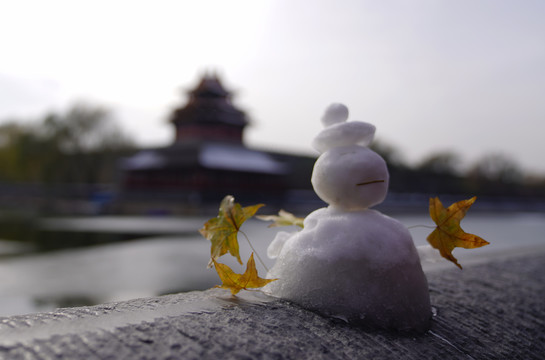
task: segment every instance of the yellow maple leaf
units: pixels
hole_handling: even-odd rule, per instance
[[[243,222],[252,217],[263,204],[259,204],[251,206],[243,207],[238,203],[234,203],[234,196],[228,195],[221,202],[218,216],[207,221],[199,232],[212,243],[211,248],[211,259],[208,265],[210,267],[215,259],[229,252],[232,256],[236,257],[239,263],[242,264],[239,252],[239,247],[237,235]]]
[[[304,218],[297,217],[293,215],[293,214],[283,210],[280,210],[278,215],[261,215],[255,216],[259,219],[265,221],[273,221],[273,223],[269,225],[269,227],[286,226],[294,226],[292,225],[298,226],[302,228],[304,227]]]
[[[437,225],[436,229],[426,238],[431,246],[439,250],[441,255],[455,264],[461,269],[463,268],[452,254],[452,250],[456,247],[460,247],[468,249],[476,248],[490,244],[487,241],[473,234],[466,233],[460,226],[460,222],[476,199],[476,196],[470,199],[457,202],[445,209],[440,200],[437,198],[430,198],[429,207],[430,216]]]
[[[240,290],[249,289],[260,288],[273,281],[278,279],[264,279],[259,277],[257,271],[252,252],[247,264],[246,271],[242,274],[237,274],[228,266],[224,264],[218,263],[213,258],[212,260],[215,268],[222,282],[222,285],[214,286],[220,288],[229,289],[233,295],[237,294]]]

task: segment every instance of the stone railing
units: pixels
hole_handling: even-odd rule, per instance
[[[429,273],[430,296],[435,314],[430,331],[423,334],[402,333],[352,326],[340,320],[322,316],[280,300],[267,297],[258,292],[244,292],[233,298],[228,291],[217,289],[85,307],[61,309],[55,312],[0,318],[0,359],[372,359],[540,359],[545,353],[545,255],[541,253],[531,256],[499,260],[483,265],[468,266],[462,271],[455,269]]]

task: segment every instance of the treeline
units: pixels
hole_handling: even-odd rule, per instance
[[[36,191],[37,199],[44,189],[54,188],[53,195],[62,192],[70,197],[83,197],[79,190],[82,186],[104,184],[115,185],[119,183],[120,170],[119,160],[134,153],[139,148],[126,132],[117,124],[110,111],[102,107],[78,102],[63,113],[50,113],[42,118],[33,120],[22,119],[4,120],[0,125],[0,206],[6,196],[16,197],[23,191],[26,198],[35,197],[30,193]],[[514,160],[503,155],[493,154],[485,156],[473,164],[464,168],[459,156],[453,152],[433,153],[416,165],[406,165],[396,148],[377,141],[371,147],[384,157],[388,164],[390,175],[390,191],[398,193],[470,195],[535,199],[545,199],[545,176],[532,176],[524,172]],[[310,186],[309,181],[314,159],[307,158],[295,167],[296,171],[290,179],[295,188]]]
[[[379,142],[373,148],[384,157],[388,164],[390,172],[390,190],[400,193],[441,194],[464,195],[475,195],[492,197],[532,199],[545,199],[545,177],[526,173],[513,159],[501,154],[491,154],[485,155],[475,162],[464,168],[460,157],[454,152],[444,152],[431,154],[416,165],[410,166],[403,162],[396,149]]]
[[[69,184],[84,184],[113,183],[116,178],[119,158],[133,152],[136,147],[133,141],[120,129],[107,109],[83,103],[77,103],[63,113],[51,113],[42,118],[33,121],[16,119],[5,121],[0,125],[0,182],[9,183]]]

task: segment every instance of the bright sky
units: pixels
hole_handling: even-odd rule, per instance
[[[330,102],[344,102],[351,110],[351,119],[371,122],[377,126],[377,137],[399,148],[407,160],[413,162],[435,151],[454,150],[468,163],[486,153],[501,152],[515,158],[525,169],[545,173],[545,0],[370,1],[359,0],[197,1],[146,1],[0,0],[0,119],[40,117],[50,110],[62,111],[78,99],[111,107],[120,122],[144,145],[165,145],[171,143],[173,132],[166,120],[171,110],[185,102],[182,91],[193,87],[204,70],[217,70],[227,88],[237,91],[234,103],[247,112],[254,125],[246,132],[246,143],[255,147],[312,153],[310,142],[321,129],[319,117]]]

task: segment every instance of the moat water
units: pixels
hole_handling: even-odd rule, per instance
[[[208,242],[198,234],[197,230],[203,226],[206,218],[190,218],[100,217],[80,219],[49,219],[46,225],[52,227],[60,227],[74,231],[93,229],[97,231],[116,232],[126,231],[128,227],[149,233],[149,237],[97,246],[40,253],[28,253],[11,242],[0,241],[0,306],[0,316],[4,316],[52,310],[59,307],[87,305],[186,291],[206,289],[220,283],[214,269],[207,269],[210,247]],[[463,267],[503,257],[545,252],[545,213],[470,213],[462,222],[462,228],[467,232],[474,233],[489,241],[491,245],[475,250],[455,249],[454,253]],[[268,223],[250,219],[242,228],[267,266],[271,266],[273,261],[266,257],[266,249],[278,230],[290,230],[285,228],[268,228]],[[431,219],[425,214],[398,214],[393,216],[408,227],[417,246],[426,244],[426,237],[432,230],[422,227],[411,227],[417,225],[433,226]],[[425,272],[457,268],[447,260],[434,263],[423,262]],[[247,259],[251,251],[242,235],[239,239],[243,261]],[[236,270],[244,271],[232,258],[225,256],[220,260]],[[257,263],[260,274],[265,275],[264,267]]]

